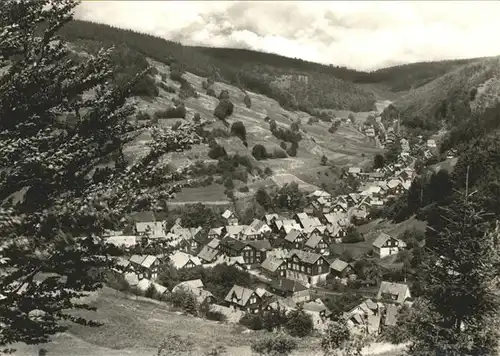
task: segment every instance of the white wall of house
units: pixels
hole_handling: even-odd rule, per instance
[[[399,248],[396,246],[394,247],[386,247],[378,248],[374,247],[374,253],[377,257],[382,258],[392,255],[394,255],[398,253],[399,252]]]

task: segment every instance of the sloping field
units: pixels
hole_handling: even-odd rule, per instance
[[[320,121],[311,125],[306,124],[310,116],[303,112],[290,112],[281,108],[276,101],[259,94],[247,92],[252,102],[251,108],[247,108],[243,101],[245,94],[239,89],[233,86],[217,82],[212,86],[217,94],[226,89],[234,105],[233,115],[227,120],[230,125],[237,121],[243,122],[246,128],[248,147],[245,147],[239,139],[234,137],[218,139],[229,154],[251,155],[251,151],[254,145],[262,143],[270,153],[280,145],[280,141],[271,134],[268,123],[263,120],[267,116],[276,121],[279,126],[288,128],[292,122],[301,121],[302,137],[297,156],[284,159],[271,159],[259,162],[262,168],[269,166],[278,174],[288,173],[292,175],[319,166],[320,157],[325,154],[335,165],[358,164],[371,160],[374,154],[381,152],[364,135],[352,127],[340,127],[336,133],[332,134],[327,131],[331,124]],[[219,100],[205,94],[206,90],[201,87],[205,78],[186,72],[183,76],[201,96],[197,98],[189,98],[185,100],[187,112],[186,120],[191,120],[195,113],[199,113],[204,120],[216,120],[213,116],[213,112]],[[158,110],[162,110],[173,105],[172,100],[177,94],[169,93],[160,88],[160,96],[154,99],[133,98],[129,100],[139,109],[152,115]],[[183,166],[200,159],[207,158],[208,146],[204,145],[196,145],[189,151],[168,154],[165,159],[175,166]],[[147,135],[143,135],[134,142],[127,148],[126,153],[132,156],[144,153],[148,139]],[[149,62],[158,69],[157,81],[161,81],[161,75],[166,74],[168,78],[165,83],[170,86],[179,89],[179,84],[169,79],[169,67],[162,63],[151,60]],[[161,120],[160,124],[170,126],[176,123],[177,119]],[[222,127],[221,122],[214,122],[206,127]]]

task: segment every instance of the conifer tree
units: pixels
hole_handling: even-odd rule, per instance
[[[498,296],[495,292],[496,288],[499,262],[498,230],[494,216],[484,211],[467,191],[464,196],[458,196],[447,206],[437,208],[436,214],[430,214],[426,236],[425,252],[418,268],[418,286],[421,294],[415,305],[417,313],[411,328],[413,340],[409,350],[411,355],[489,355],[496,354],[498,339]]]
[[[95,272],[114,266],[114,260],[108,256],[106,245],[100,237],[105,228],[116,228],[124,213],[143,208],[152,209],[179,188],[174,175],[165,175],[157,163],[160,156],[169,151],[187,148],[198,139],[194,126],[175,132],[157,127],[143,128],[134,126],[128,119],[135,111],[124,103],[133,84],[149,72],[140,72],[129,85],[118,88],[108,83],[113,71],[110,56],[111,50],[102,50],[95,55],[77,60],[63,41],[56,36],[57,31],[72,19],[72,12],[79,2],[75,0],[4,0],[0,13],[0,60],[3,70],[0,76],[0,347],[19,342],[35,344],[49,341],[50,336],[67,328],[66,320],[95,327],[97,323],[73,315],[70,309],[93,309],[78,298],[102,286],[104,274]],[[130,166],[124,163],[121,150],[125,144],[147,128],[153,137],[149,153]],[[92,178],[96,164],[118,153],[120,164],[100,175],[98,183]]]

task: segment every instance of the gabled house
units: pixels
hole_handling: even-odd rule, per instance
[[[244,242],[235,239],[230,237],[224,237],[220,242],[218,248],[221,253],[227,256],[231,257],[242,256],[242,252],[246,245]]]
[[[306,285],[315,285],[326,280],[326,278],[330,272],[330,265],[324,256],[318,254],[295,249],[290,252],[290,256],[287,260],[287,268],[286,277],[290,279],[296,280]]]
[[[437,147],[436,141],[432,139],[428,139],[430,140],[427,140],[427,148],[428,148],[432,149]]]
[[[387,256],[396,254],[403,248],[407,245],[401,240],[395,238],[385,233],[381,233],[375,240],[372,245],[374,255],[380,258],[383,258]]]
[[[270,242],[267,240],[252,240],[250,241],[245,241],[245,246],[242,251],[242,255],[244,259],[246,265],[252,265],[261,264],[266,258],[266,253],[272,249]]]
[[[201,265],[201,262],[199,258],[186,253],[181,251],[176,251],[170,256],[170,260],[174,268],[179,269],[184,269],[193,268]]]
[[[219,228],[214,228],[210,229],[208,233],[208,237],[211,239],[215,238],[219,238],[219,239],[223,237],[224,229],[224,227],[217,227]]]
[[[172,292],[174,293],[181,290],[188,292],[193,294],[199,304],[206,303],[212,304],[216,302],[216,298],[214,297],[212,293],[204,289],[204,283],[199,279],[191,280],[182,282],[173,287]]]
[[[160,221],[152,221],[150,222],[136,222],[135,226],[135,230],[137,235],[149,238],[166,238],[166,233],[164,229],[164,222]]]
[[[332,313],[326,306],[322,301],[320,298],[307,302],[303,304],[303,308],[304,312],[310,315],[313,321],[314,328],[317,329],[322,330],[326,329],[328,325],[328,321],[330,320]]]
[[[203,264],[204,263],[213,263],[220,254],[220,252],[218,248],[219,246],[220,240],[216,238],[214,238],[206,244],[198,254],[197,256]]]
[[[286,274],[286,260],[283,258],[279,258],[273,255],[268,255],[264,261],[260,264],[260,269],[263,275],[270,279],[274,279],[280,277],[284,277]]]
[[[297,249],[301,247],[303,245],[305,238],[304,234],[300,231],[293,229],[285,236],[284,240],[284,244],[285,248],[292,249]]]
[[[402,184],[401,180],[397,179],[392,179],[387,182],[388,191],[388,195],[398,195],[402,194],[405,190]]]
[[[316,226],[309,226],[303,229],[303,234],[308,238],[314,234],[324,234],[324,233],[326,230],[326,226],[322,225],[318,225]]]
[[[305,243],[304,246],[304,250],[307,251],[313,252],[324,256],[328,256],[329,254],[329,246],[330,240],[327,236],[323,234],[318,234],[316,233],[311,235]]]
[[[235,224],[237,225],[228,225],[224,227],[224,231],[223,232],[225,237],[229,237],[237,239],[244,239],[244,237],[243,233],[247,230],[248,226],[249,225],[239,225]]]
[[[355,193],[349,193],[346,197],[346,199],[348,203],[348,207],[352,207],[358,204],[358,202],[360,199],[359,194]]]
[[[254,219],[250,225],[248,227],[243,233],[244,236],[246,236],[246,239],[256,239],[268,234],[269,234],[273,231],[272,230],[264,221],[256,219]]]
[[[302,229],[309,227],[321,226],[321,224],[318,218],[308,216],[306,213],[296,213],[293,218],[300,225]]]
[[[347,213],[348,207],[348,203],[342,204],[339,202],[332,204],[332,206],[331,211],[335,213]]]
[[[368,299],[343,314],[343,318],[346,322],[348,327],[353,333],[370,334],[377,335],[380,331],[380,327],[383,304],[374,302],[370,299]]]
[[[272,225],[275,220],[279,220],[280,218],[278,214],[266,214],[264,217],[264,219],[266,223],[268,226],[272,226]]]
[[[351,279],[355,279],[356,278],[356,274],[353,267],[348,263],[337,258],[330,265],[331,273],[334,277],[342,279],[347,278]]]
[[[411,298],[411,294],[408,285],[401,283],[397,283],[382,281],[379,289],[377,295],[377,299],[382,301],[400,305],[404,304],[407,300]]]
[[[282,238],[292,230],[297,230],[301,231],[303,229],[302,228],[299,223],[298,224],[295,220],[291,220],[287,219],[285,220],[277,220],[274,222],[276,227],[276,230]]]
[[[113,245],[119,248],[122,248],[127,249],[133,247],[137,245],[139,241],[136,235],[114,235],[106,238],[106,243],[109,244]]]
[[[155,256],[149,255],[132,255],[129,260],[130,262],[130,270],[134,271],[137,276],[139,280],[144,278],[151,279],[155,279],[158,277],[158,273],[159,267],[161,263],[159,259]]]
[[[265,294],[259,293],[256,291],[240,286],[234,285],[232,289],[229,291],[224,300],[229,306],[243,311],[253,313],[255,314],[262,310],[262,305],[265,299]]]
[[[230,210],[226,210],[222,215],[222,217],[224,220],[226,225],[237,225],[238,223],[238,219],[234,213]]]
[[[311,298],[309,289],[298,281],[285,278],[279,278],[272,281],[270,287],[270,291],[274,294],[283,298],[288,298],[292,299],[295,303],[308,302]]]

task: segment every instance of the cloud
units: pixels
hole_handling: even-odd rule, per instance
[[[211,1],[85,1],[77,9],[74,17],[152,34],[189,45],[244,48],[280,54],[285,56],[365,70],[371,70],[391,65],[424,61],[491,56],[500,54],[500,42],[495,38],[500,31],[500,1],[478,1],[466,2],[444,1],[421,2],[369,1],[334,2],[312,1],[297,2],[275,1],[243,1],[237,2]]]

